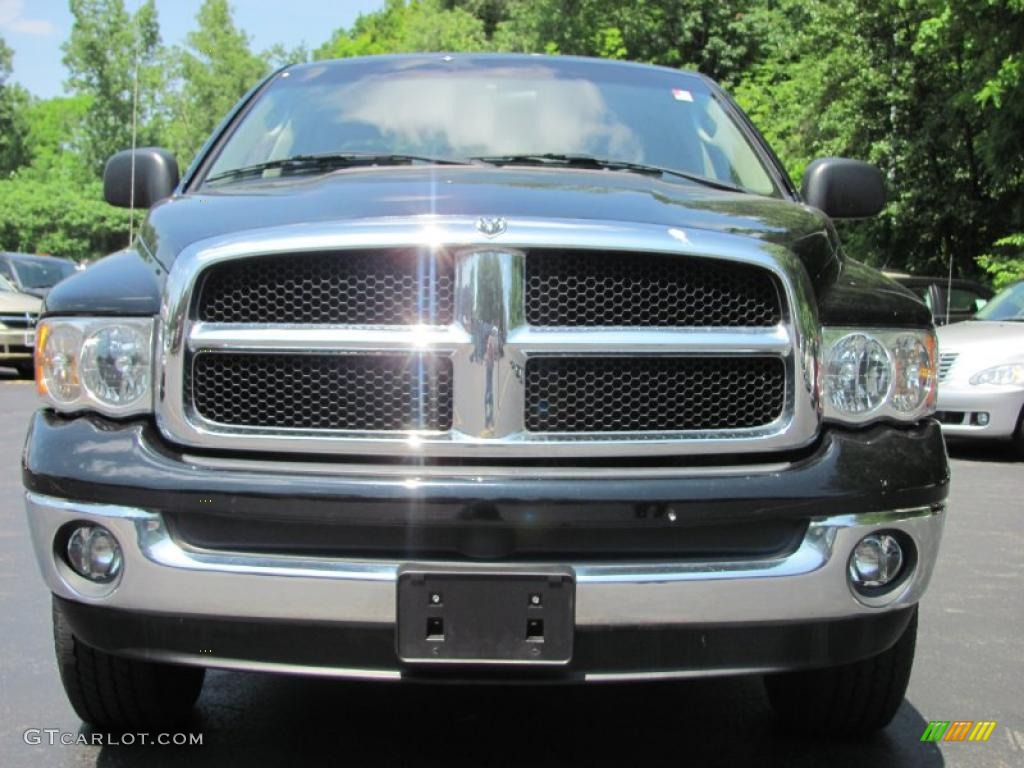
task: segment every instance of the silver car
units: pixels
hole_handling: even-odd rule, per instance
[[[40,298],[20,292],[8,281],[0,275],[0,366],[16,368],[22,376],[29,377],[33,374],[33,352],[35,340],[35,327],[42,303]]]
[[[960,438],[978,438],[1011,440],[1020,455],[1024,457],[1024,331],[1024,280],[1003,290],[970,320],[945,326],[938,330],[939,362],[938,416],[946,436]]]

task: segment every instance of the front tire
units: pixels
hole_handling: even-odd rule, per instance
[[[1012,448],[1018,459],[1024,460],[1024,409],[1023,407],[1019,416],[1015,431],[1011,440]]]
[[[766,676],[764,681],[769,700],[778,717],[794,731],[830,736],[865,736],[888,725],[895,715],[903,699],[910,678],[915,648],[918,616],[916,607],[910,622],[895,645],[878,655],[846,665],[771,675]]]
[[[87,645],[74,635],[56,600],[53,601],[53,623],[56,654],[61,678],[69,702],[82,720],[98,728],[116,730],[138,729],[145,730],[183,724],[187,721],[201,690],[205,673],[203,668],[181,666],[117,657]]]

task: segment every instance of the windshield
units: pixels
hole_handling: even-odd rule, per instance
[[[372,61],[301,66],[278,76],[246,114],[207,173],[208,178],[234,170],[293,157],[335,153],[396,154],[450,159],[532,155],[580,155],[676,170],[765,195],[779,195],[774,181],[740,128],[699,77],[674,71],[574,62],[460,59],[448,64],[439,58],[416,62]]]
[[[4,277],[0,274],[0,292],[17,292],[17,288]]]
[[[71,262],[51,261],[32,261],[12,260],[12,265],[22,286],[27,288],[38,289],[50,288],[75,271],[75,266]]]
[[[977,320],[1000,321],[1012,320],[1017,321],[1024,321],[1024,282],[1018,282],[1000,292],[993,298],[973,317]]]

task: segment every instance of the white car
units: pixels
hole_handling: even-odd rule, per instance
[[[1020,455],[1024,457],[1024,280],[1003,290],[970,320],[938,328],[939,360],[938,418],[947,437],[1011,440]]]

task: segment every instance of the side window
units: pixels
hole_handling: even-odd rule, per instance
[[[7,261],[3,260],[0,260],[0,275],[10,280],[14,280],[14,276],[9,265]]]
[[[979,310],[986,303],[985,299],[973,290],[961,288],[953,288],[949,294],[949,303],[951,311],[973,313]]]

